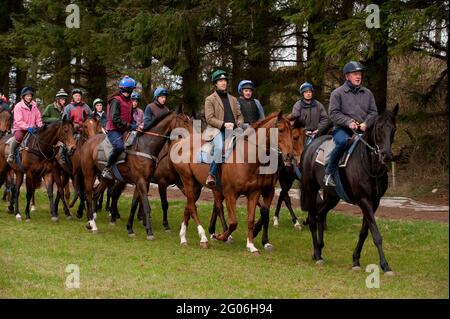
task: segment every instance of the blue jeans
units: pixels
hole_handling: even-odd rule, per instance
[[[335,173],[340,159],[347,147],[348,139],[352,136],[345,129],[341,128],[335,128],[332,133],[334,141],[336,145],[330,155],[328,164],[325,169],[325,174],[329,175],[333,175]]]
[[[217,171],[218,166],[217,163],[222,163],[222,151],[224,144],[224,134],[221,132],[215,136],[213,140],[213,149],[212,160],[210,166],[210,175],[215,175]]]
[[[119,154],[123,152],[124,150],[124,144],[123,137],[123,133],[118,131],[109,131],[107,134],[107,136],[111,143],[113,147],[114,153],[118,153]]]

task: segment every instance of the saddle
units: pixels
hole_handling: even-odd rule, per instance
[[[113,151],[113,146],[110,141],[108,137],[105,137],[105,138],[98,148],[97,155],[96,159],[98,163],[102,164],[106,164],[109,157]],[[124,163],[126,160],[127,153],[126,149],[133,145],[137,136],[137,131],[133,131],[125,135],[125,141],[124,145],[125,147],[125,151],[121,153],[121,154],[118,159],[117,158],[116,164]]]
[[[333,139],[328,139],[321,144],[318,148],[316,152],[317,155],[315,161],[316,162],[324,166],[328,163],[330,155],[335,146]],[[338,167],[346,167],[349,159],[351,156],[358,143],[361,138],[361,135],[354,135],[350,140],[349,145],[344,153],[340,159],[338,163]]]
[[[212,160],[213,156],[213,151],[214,145],[213,140],[206,141],[202,139],[202,145],[199,152],[198,153],[197,158],[197,162],[210,164]],[[227,160],[235,146],[236,136],[233,136],[224,142],[224,146],[222,150],[222,162],[225,162]]]
[[[27,132],[24,138],[19,146],[16,150],[16,154],[17,154],[22,150],[27,148],[28,141],[30,136],[31,136],[30,133]],[[4,154],[6,159],[9,156],[10,152],[10,145],[14,138],[14,135],[13,135],[6,141],[5,145],[5,149]],[[18,155],[14,156],[17,157],[17,156]]]

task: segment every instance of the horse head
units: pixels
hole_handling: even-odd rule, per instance
[[[89,138],[96,135],[96,134],[101,133],[102,129],[100,122],[96,117],[88,117],[83,123],[83,128],[82,132],[85,137]]]
[[[71,119],[69,118],[63,117],[61,124],[59,127],[58,132],[58,139],[65,145],[68,150],[68,154],[72,154],[73,152],[76,148],[76,141],[74,137],[75,131],[73,123]]]
[[[394,140],[394,136],[396,131],[396,120],[395,120],[399,110],[398,102],[392,111],[387,110],[377,116],[374,120],[373,124],[368,124],[370,131],[371,139],[375,146],[377,152],[379,156],[380,160],[383,164],[392,161],[393,156],[391,147]]]
[[[6,135],[9,130],[10,132],[11,126],[12,115],[10,111],[7,110],[5,111],[0,112],[0,137]]]

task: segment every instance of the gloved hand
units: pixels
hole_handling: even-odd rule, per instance
[[[130,129],[131,130],[136,130],[137,128],[137,124],[133,123],[132,124],[131,123],[129,127]]]
[[[36,130],[32,127],[30,127],[27,129],[28,133],[33,134],[35,131]]]

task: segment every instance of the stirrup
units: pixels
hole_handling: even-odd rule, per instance
[[[104,168],[104,170],[102,172],[102,177],[112,180],[114,179],[111,173],[110,169],[106,168]]]

